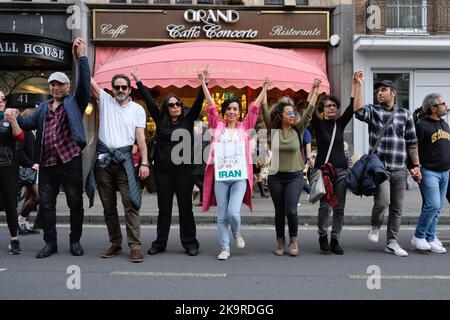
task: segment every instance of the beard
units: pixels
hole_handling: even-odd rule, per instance
[[[122,102],[128,99],[129,97],[129,95],[127,94],[119,94],[115,96],[115,100],[119,102]]]

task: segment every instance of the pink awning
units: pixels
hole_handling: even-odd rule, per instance
[[[249,87],[255,89],[261,87],[265,75],[273,78],[273,87],[283,90],[290,89],[294,91],[304,90],[308,92],[315,77],[322,78],[321,92],[329,93],[329,83],[326,72],[326,56],[325,49],[275,49],[256,45],[231,42],[214,42],[206,41],[171,44],[148,48],[124,48],[96,47],[95,75],[94,79],[103,88],[110,88],[110,82],[113,76],[118,73],[130,74],[132,66],[137,65],[143,83],[148,87],[160,86],[165,87],[174,86],[180,88],[184,86],[199,87],[199,82],[197,78],[197,71],[208,65],[211,77],[210,86],[218,86],[224,88],[233,86],[237,88]]]

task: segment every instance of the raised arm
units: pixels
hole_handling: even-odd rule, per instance
[[[89,66],[87,58],[85,54],[86,50],[86,43],[84,39],[80,38],[76,38],[73,44],[72,51],[74,59],[78,67],[78,72],[77,83],[74,95],[77,102],[79,109],[83,114],[89,102],[90,98],[90,83],[91,75]]]
[[[354,73],[352,80],[352,97],[354,97],[353,110],[355,112],[361,109],[364,105],[364,94],[363,90],[364,78],[363,71],[359,70]]]
[[[261,108],[263,119],[264,122],[267,129],[270,129],[271,127],[270,113],[269,110],[267,98],[267,92],[266,90],[262,103]]]
[[[136,66],[134,66],[131,72],[131,74],[136,83],[137,86],[147,106],[149,112],[155,123],[158,123],[159,115],[160,112],[158,107],[154,99],[147,88],[142,83],[139,75]]]
[[[92,77],[90,81],[91,87],[91,93],[93,97],[97,100],[100,98],[100,94],[101,90],[100,86],[99,86]]]
[[[264,97],[267,96],[267,91],[272,82],[271,78],[269,77],[265,77],[265,79],[263,83],[262,90],[258,97],[257,98],[254,103],[258,106],[260,106],[262,101],[263,101]]]
[[[267,93],[268,88],[271,84],[271,79],[268,77],[266,77],[263,83],[262,90],[261,92],[255,101],[251,103],[250,107],[244,120],[243,119],[243,124],[246,129],[250,129],[254,128],[259,116],[260,108],[261,103]]]
[[[197,120],[200,115],[205,97],[203,86],[199,89],[196,99],[194,103],[189,111],[186,116],[194,121]],[[208,82],[208,70],[206,69],[198,72],[198,77],[202,84],[204,81],[207,86]]]
[[[215,105],[214,99],[212,97],[207,86],[208,85],[207,80],[208,78],[209,80],[209,76],[208,65],[205,69],[198,72],[198,77],[201,82],[201,84],[204,96],[207,99],[208,105],[213,106],[211,105]]]
[[[307,100],[308,102],[308,106],[304,114],[298,123],[295,125],[299,130],[302,133],[310,121],[311,121],[313,113],[314,113],[315,107],[317,101],[319,88],[322,80],[319,78],[315,78]]]

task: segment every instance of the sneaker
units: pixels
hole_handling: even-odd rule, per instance
[[[437,244],[443,247],[443,245],[441,241],[436,237],[435,236],[434,240]]]
[[[411,238],[411,243],[412,247],[418,250],[423,251],[427,251],[431,250],[431,247],[429,243],[424,239],[413,236],[412,240]]]
[[[21,224],[18,224],[18,234],[21,235],[28,235],[29,233],[25,223]]]
[[[372,242],[378,242],[379,238],[379,228],[373,227],[372,225],[372,227],[368,234],[368,240]]]
[[[230,254],[230,252],[225,250],[223,250],[223,252],[222,250],[218,256],[218,259],[221,260],[227,260],[229,258]]]
[[[20,247],[20,244],[18,240],[11,240],[9,246],[8,245],[9,250],[9,254],[12,255],[17,255],[22,253],[22,251]]]
[[[397,242],[389,242],[385,247],[385,252],[387,253],[391,253],[397,256],[404,257],[408,256],[408,253],[404,250],[401,247]]]
[[[25,224],[26,229],[28,234],[38,234],[40,233],[39,230],[36,229],[36,230],[30,225],[29,221],[26,221]]]
[[[435,240],[431,242],[428,242],[429,246],[430,246],[430,250],[431,252],[441,254],[446,253],[446,249],[442,246],[442,243],[441,246],[435,237]]]
[[[236,243],[236,247],[241,249],[245,247],[245,242],[242,236],[241,235],[237,235],[235,238]]]

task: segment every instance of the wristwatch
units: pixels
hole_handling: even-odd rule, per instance
[[[415,166],[414,164],[412,168],[417,168],[415,167],[420,168],[421,168],[421,165],[417,164]]]
[[[149,163],[147,162],[144,163],[143,161],[141,164],[141,166],[149,167]]]

